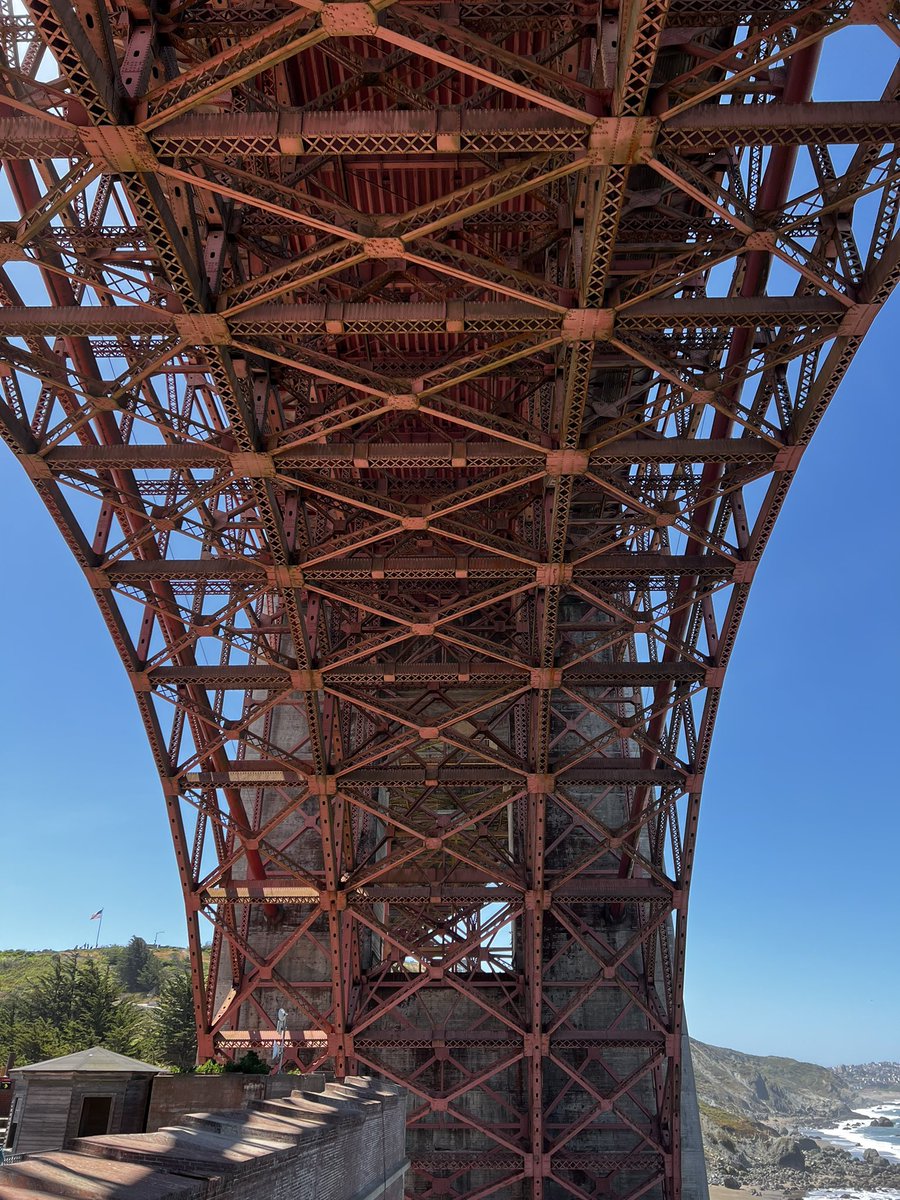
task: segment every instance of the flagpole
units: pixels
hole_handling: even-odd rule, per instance
[[[101,908],[98,925],[97,932],[94,949],[97,950],[99,943],[99,939],[102,928],[103,912]]]

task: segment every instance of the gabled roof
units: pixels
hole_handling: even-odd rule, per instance
[[[169,1073],[167,1069],[119,1054],[102,1047],[96,1047],[26,1066],[13,1068],[13,1072],[98,1072],[109,1073],[113,1072],[132,1073]]]

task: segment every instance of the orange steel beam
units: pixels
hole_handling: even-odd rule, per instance
[[[614,7],[549,0],[464,0],[459,5],[324,2],[179,6],[26,0],[27,15],[5,12],[0,60],[0,162],[16,207],[0,224],[0,428],[83,570],[127,670],[161,779],[185,903],[201,1057],[278,1048],[302,1069],[379,1072],[410,1090],[411,1197],[681,1200],[683,984],[687,908],[700,799],[718,700],[752,578],[803,452],[863,336],[900,277],[900,67],[877,100],[810,101],[819,45],[853,23],[896,41],[896,13],[889,1],[631,0]],[[213,947],[204,965],[200,921],[208,921]]]
[[[132,154],[142,151],[163,158],[251,152],[255,156],[292,158],[323,154],[348,156],[377,163],[384,152],[398,157],[425,154],[446,156],[449,161],[501,148],[505,155],[591,149],[597,163],[640,162],[651,148],[694,151],[754,145],[801,145],[812,140],[830,144],[856,144],[873,136],[884,142],[896,140],[900,123],[900,103],[869,100],[743,105],[735,112],[731,107],[712,104],[689,108],[665,121],[657,117],[593,117],[590,124],[571,115],[516,109],[489,112],[442,106],[426,110],[402,110],[385,113],[293,109],[252,113],[194,113],[174,119],[144,135],[132,134]],[[8,97],[0,103],[23,114],[0,118],[0,157],[29,160],[36,156],[122,158],[124,144],[114,125],[94,131]]]

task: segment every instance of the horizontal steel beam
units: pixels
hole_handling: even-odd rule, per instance
[[[466,576],[470,561],[472,573],[497,571],[514,583],[522,581],[540,583],[561,582],[565,577],[588,580],[599,577],[641,581],[658,576],[671,578],[683,575],[728,578],[736,566],[717,556],[664,554],[653,552],[610,552],[573,567],[568,571],[542,563],[526,564],[511,562],[503,557],[443,558],[402,558],[334,560],[340,565],[332,568],[293,566],[275,569],[252,558],[230,558],[123,560],[91,569],[91,580],[95,587],[112,587],[126,585],[146,586],[158,580],[213,581],[300,587],[341,577],[341,572],[355,580],[388,578],[395,576],[426,577],[434,573],[452,579]]]
[[[296,469],[337,470],[416,470],[530,467],[540,463],[542,456],[555,453],[555,447],[523,448],[510,443],[482,441],[415,443],[335,442],[270,448],[273,469],[281,473]],[[34,458],[37,471],[43,463],[53,474],[120,468],[135,470],[198,470],[228,467],[237,478],[246,477],[247,460],[211,443],[189,443],[177,445],[63,445]],[[773,463],[779,448],[762,440],[747,437],[724,439],[646,437],[641,439],[625,438],[593,447],[586,452],[590,467],[631,463],[682,464],[714,462],[753,465]]]
[[[469,907],[487,903],[520,903],[524,899],[525,891],[505,884],[474,883],[462,884],[450,879],[428,890],[420,886],[378,880],[357,889],[350,885],[341,891],[348,905],[363,909],[382,903],[415,903],[424,897],[448,906]],[[554,901],[572,903],[621,901],[634,902],[671,900],[674,888],[649,878],[621,878],[616,874],[590,874],[569,881],[539,897],[546,907]],[[245,879],[201,889],[199,895],[203,903],[227,903],[244,904],[270,902],[292,906],[314,906],[331,896],[323,884],[322,889],[296,885],[284,880],[271,879],[259,881]],[[634,1034],[623,1034],[623,1039],[633,1042]]]
[[[529,777],[520,771],[482,764],[460,767],[436,764],[428,767],[357,768],[334,777],[334,786],[343,789],[382,787],[511,786],[526,789]],[[609,759],[586,760],[557,775],[558,785],[564,787],[615,785],[684,786],[691,779],[684,772],[666,767],[644,768],[637,759]],[[298,767],[294,769],[279,761],[259,759],[236,762],[228,770],[189,772],[182,778],[185,786],[216,787],[253,786],[318,787],[317,779]],[[538,781],[540,790],[551,790],[555,785],[551,776],[544,782]]]
[[[275,112],[232,113],[226,116],[189,115],[151,131],[148,141],[157,155],[168,159],[192,154],[285,156],[352,155],[356,158],[429,155],[535,154],[584,151],[593,143],[607,161],[623,160],[642,142],[652,141],[654,123],[645,119],[599,119],[592,128],[550,112],[519,109],[473,110],[443,108],[427,110],[385,111],[304,111],[285,109]]]
[[[878,101],[814,101],[790,104],[783,103],[703,105],[684,110],[667,121],[664,115],[657,145],[696,153],[739,145],[778,145],[892,143],[900,141],[900,102]]]
[[[761,296],[659,298],[639,301],[627,309],[615,310],[615,329],[689,328],[714,322],[719,325],[738,326],[764,324],[781,319],[787,322],[791,320],[807,323],[840,321],[849,307],[832,298],[824,296]]]
[[[504,769],[484,766],[460,767],[447,767],[442,765],[435,767],[433,776],[427,768],[360,768],[340,777],[340,786],[344,788],[356,786],[409,786],[469,784],[473,786],[519,782],[524,787],[525,777]],[[681,785],[686,777],[682,772],[662,767],[649,769],[641,767],[638,760],[606,760],[582,763],[557,777],[560,786],[577,786],[645,784],[650,785]]]
[[[215,690],[310,690],[364,682],[385,684],[393,690],[404,688],[421,688],[434,683],[465,685],[467,691],[521,686],[530,682],[531,672],[527,666],[518,671],[499,663],[465,662],[436,664],[372,663],[315,672],[312,680],[299,678],[297,673],[267,665],[160,666],[146,672],[151,685],[196,685]],[[704,667],[690,663],[646,662],[599,662],[559,668],[559,679],[553,686],[591,687],[648,686],[663,680],[693,682],[705,679]]]
[[[109,125],[92,129],[66,128],[39,117],[0,117],[0,156],[7,159],[85,156],[107,161],[118,170],[153,169],[159,161],[194,156],[311,156],[330,155],[374,156],[520,154],[584,152],[591,143],[591,127],[548,112],[509,109],[473,111],[448,108],[416,111],[304,111],[297,109],[220,114],[195,114],[179,117],[145,135],[138,127]],[[640,139],[651,140],[655,122],[630,118],[624,123],[608,118],[599,120],[593,138],[598,155],[605,154],[608,162],[627,154],[627,145]]]
[[[838,325],[848,308],[829,296],[767,296],[759,297],[705,297],[690,299],[643,301],[623,310],[572,309],[558,314],[517,302],[473,303],[468,302],[304,305],[265,303],[230,319],[227,313],[179,314],[144,306],[96,307],[0,307],[0,336],[120,337],[174,336],[187,346],[224,346],[234,341],[271,336],[299,338],[330,334],[377,333],[511,333],[569,340],[608,340],[620,328],[639,331],[716,326],[824,323]]]
[[[500,663],[474,662],[412,664],[398,663],[364,663],[324,670],[323,675],[328,683],[350,685],[383,682],[394,688],[419,686],[426,681],[448,685],[463,684],[468,688],[520,685],[529,672],[528,668],[516,669]],[[693,662],[658,662],[580,663],[559,668],[562,684],[570,687],[640,686],[646,681],[698,682],[706,679],[707,669]]]
[[[512,585],[533,581],[538,584],[555,583],[557,579],[547,564],[527,565],[498,556],[442,557],[421,556],[373,558],[362,556],[346,559],[333,559],[318,566],[299,568],[307,585],[386,579],[451,580],[469,578],[475,580],[508,579]],[[599,579],[646,580],[656,577],[668,579],[686,574],[726,579],[733,573],[733,567],[726,559],[695,555],[691,557],[651,553],[603,553],[585,562],[572,566],[563,563],[558,579],[586,582]],[[436,518],[431,527],[440,533],[440,521]]]
[[[379,469],[498,468],[537,464],[548,450],[538,446],[527,450],[511,443],[472,440],[414,444],[339,441],[270,448],[273,467],[281,472],[297,469],[317,470],[373,468]],[[211,443],[190,443],[179,445],[69,445],[57,447],[42,457],[52,471],[122,468],[137,470],[211,469],[229,467],[238,478],[245,474],[247,456],[235,456]],[[648,443],[648,453],[657,453],[654,443]],[[697,440],[698,453],[703,453],[704,443]],[[724,446],[723,453],[733,453]]]
[[[358,159],[440,155],[457,156],[493,154],[590,153],[594,164],[636,162],[654,146],[700,151],[751,144],[856,143],[869,140],[890,143],[900,139],[900,104],[894,101],[831,101],[788,104],[701,106],[679,113],[669,120],[649,117],[599,118],[591,125],[548,112],[519,109],[461,110],[457,108],[379,112],[282,110],[181,116],[145,135],[138,126],[65,127],[45,118],[19,115],[0,118],[0,157],[7,159],[90,157],[123,172],[154,169],[160,161],[196,156],[215,157],[352,155]]]

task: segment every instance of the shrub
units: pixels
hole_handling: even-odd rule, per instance
[[[224,1068],[225,1072],[251,1074],[269,1074],[271,1069],[269,1064],[262,1060],[255,1051],[251,1050],[241,1058],[226,1064]]]
[[[194,1073],[200,1075],[220,1075],[224,1073],[226,1069],[225,1065],[212,1059],[210,1059],[205,1062],[197,1066]]]

